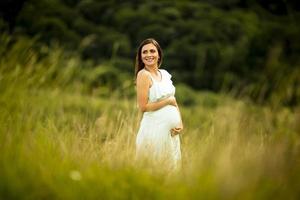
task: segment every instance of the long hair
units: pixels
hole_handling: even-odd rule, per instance
[[[158,69],[161,65],[163,57],[163,53],[161,48],[159,44],[156,40],[152,38],[148,38],[141,42],[141,43],[138,48],[136,56],[135,65],[135,80],[136,80],[138,72],[144,68],[145,67],[143,61],[142,62],[141,51],[143,46],[151,43],[152,44],[157,48],[159,56],[158,63]]]

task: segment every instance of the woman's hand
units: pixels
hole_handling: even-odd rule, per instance
[[[171,136],[173,137],[179,134],[181,134],[179,133],[183,130],[183,126],[181,123],[179,126],[171,129]]]
[[[168,106],[169,105],[177,106],[176,98],[173,96],[171,96],[167,98],[168,102]]]

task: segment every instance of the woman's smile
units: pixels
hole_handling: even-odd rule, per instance
[[[143,63],[147,66],[153,66],[158,64],[159,55],[157,49],[154,45],[150,43],[151,44],[144,45],[141,52],[141,55]]]
[[[145,59],[146,61],[151,62],[155,60],[155,58],[153,57],[145,57]]]

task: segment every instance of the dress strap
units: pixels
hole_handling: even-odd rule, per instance
[[[151,87],[153,85],[155,81],[152,76],[150,72],[149,71],[149,75],[148,76],[152,84],[151,83]]]
[[[150,72],[149,73],[152,81],[155,82],[161,82],[163,79],[163,72],[162,71],[158,69],[158,71],[161,77],[160,81],[159,81],[154,78]]]

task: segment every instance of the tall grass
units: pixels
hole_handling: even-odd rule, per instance
[[[43,58],[37,56],[28,41],[19,40],[1,56],[0,78],[0,199],[298,199],[300,182],[300,142],[297,113],[291,109],[256,106],[245,100],[235,100],[226,95],[201,92],[193,94],[193,105],[188,107],[181,106],[185,129],[181,137],[183,160],[181,171],[170,175],[138,167],[134,161],[135,139],[141,116],[137,109],[135,100],[129,96],[120,95],[120,90],[112,91],[110,87],[105,88],[111,96],[98,92],[93,92],[91,81],[87,75],[82,78],[84,74],[94,74],[98,69],[77,67],[82,64],[80,60],[66,56],[60,49],[52,50]],[[107,87],[103,82],[100,88]],[[179,86],[178,94],[182,93]]]

